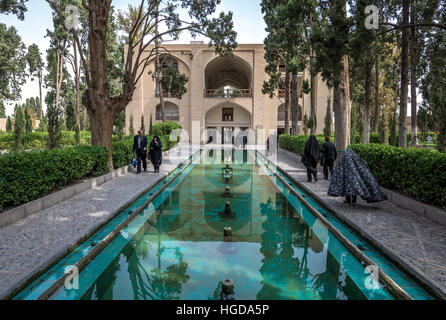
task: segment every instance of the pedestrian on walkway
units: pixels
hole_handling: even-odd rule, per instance
[[[307,169],[307,176],[308,178],[307,182],[312,182],[312,177],[314,177],[315,181],[318,181],[317,169],[317,165],[320,157],[320,148],[319,143],[314,135],[311,135],[307,141],[304,150],[304,154],[302,158],[302,162]]]
[[[379,202],[387,200],[387,196],[381,189],[365,161],[353,150],[349,148],[341,157],[334,171],[328,191],[328,195],[337,197],[339,196],[346,197],[346,203],[351,204],[356,203],[358,195],[369,203]]]
[[[330,141],[330,137],[326,135],[324,144],[322,145],[321,152],[321,164],[323,167],[324,179],[328,181],[329,170],[332,178],[333,176],[334,164],[337,157],[337,151],[335,145]]]
[[[150,145],[149,157],[154,167],[154,173],[159,173],[159,167],[161,166],[162,162],[162,143],[158,136],[154,136],[154,137]]]
[[[143,163],[143,167],[145,172],[147,171],[147,160],[146,162],[147,154],[147,143],[148,145],[147,137],[143,135],[143,131],[139,130],[137,135],[134,137],[133,152],[134,153],[136,153],[137,159],[137,174],[141,173],[141,162]]]

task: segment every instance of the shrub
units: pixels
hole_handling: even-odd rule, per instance
[[[131,163],[132,157],[133,138],[128,138],[123,140],[113,142],[112,147],[112,154],[114,167],[115,169],[120,168],[127,165]]]
[[[399,191],[417,200],[442,207],[446,207],[446,154],[441,153],[434,150],[411,148],[402,148],[385,145],[375,144],[357,144],[351,146],[368,164],[380,185]]]
[[[310,136],[300,135],[281,135],[279,138],[279,147],[295,153],[303,156],[305,145],[309,137]],[[321,147],[324,142],[324,136],[322,135],[316,135],[316,137]]]
[[[0,212],[4,207],[16,206],[34,200],[75,181],[85,177],[102,175],[108,172],[108,153],[105,147],[85,146],[74,147],[71,146],[52,150],[26,151],[16,152],[0,155]],[[119,168],[130,164],[132,157],[133,137],[128,136],[124,139],[119,141],[113,141],[112,148],[114,167]],[[47,133],[38,132],[23,136],[32,144],[41,143],[44,147]],[[169,141],[169,136],[160,136],[163,146],[163,151],[171,149],[178,141]],[[63,132],[61,140],[71,141],[74,137],[74,133]],[[0,140],[13,141],[13,134],[1,134]],[[81,133],[81,141],[86,135]],[[148,136],[149,144],[153,137]]]
[[[10,153],[0,156],[0,209],[9,206],[14,206],[31,201],[47,194],[68,184],[76,181],[85,176],[98,176],[108,172],[108,153],[106,149],[101,147],[82,146],[58,149],[38,151]]]
[[[152,132],[153,130],[153,135],[156,135],[160,137],[161,140],[161,136],[169,136],[173,130],[182,128],[178,123],[171,121],[166,121],[164,122],[158,123],[154,125],[153,124]]]

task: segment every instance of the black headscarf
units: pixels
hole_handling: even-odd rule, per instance
[[[387,200],[387,197],[378,184],[365,161],[353,150],[349,148],[341,157],[333,175],[328,191],[328,195],[333,196],[359,196],[368,202],[378,202]]]
[[[304,153],[305,155],[310,156],[315,160],[313,161],[318,161],[320,156],[320,147],[319,143],[314,135],[311,135],[306,143]]]
[[[306,143],[304,151],[304,155],[302,157],[302,163],[308,168],[312,168],[313,172],[317,166],[317,162],[319,159],[320,152],[319,149],[319,144],[315,136],[311,135]]]

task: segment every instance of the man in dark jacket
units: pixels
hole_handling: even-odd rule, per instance
[[[148,144],[147,137],[143,135],[143,134],[142,130],[139,130],[137,135],[134,137],[133,152],[136,153],[137,157],[137,174],[141,173],[141,162],[142,160],[144,170],[146,173],[147,169],[147,148]]]
[[[321,163],[323,166],[324,179],[328,180],[328,176],[329,172],[328,172],[330,169],[330,175],[333,176],[333,171],[334,163],[337,157],[337,151],[335,145],[330,141],[330,137],[328,136],[327,136],[323,145],[322,144],[321,155]]]

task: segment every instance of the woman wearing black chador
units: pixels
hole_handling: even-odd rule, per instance
[[[154,136],[154,137],[151,143],[150,142],[149,158],[152,163],[154,167],[154,173],[159,173],[159,168],[162,162],[162,143],[158,136]]]
[[[387,196],[381,189],[365,161],[353,150],[349,148],[346,151],[340,159],[338,165],[334,171],[328,191],[328,195],[338,197],[336,196],[346,197],[346,203],[356,203],[358,196],[369,203],[379,202],[387,200]]]
[[[302,158],[302,162],[307,169],[308,182],[312,182],[312,176],[314,176],[315,181],[318,181],[317,170],[317,166],[320,156],[320,147],[318,142],[315,136],[311,135],[305,145],[304,154]]]

